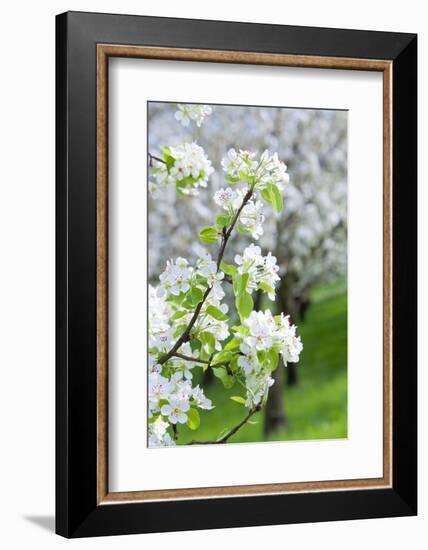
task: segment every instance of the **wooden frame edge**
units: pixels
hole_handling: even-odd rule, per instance
[[[214,50],[137,46],[114,44],[97,44],[97,270],[97,505],[135,502],[252,496],[304,492],[391,488],[393,471],[392,458],[392,130],[392,61],[364,59]],[[266,484],[216,487],[120,492],[109,492],[108,487],[108,245],[108,57],[124,57],[192,61],[286,66],[291,67],[376,71],[383,73],[383,245],[384,249],[383,264],[383,400],[384,404],[383,433],[383,478]]]

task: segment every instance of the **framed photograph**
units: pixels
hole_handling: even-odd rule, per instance
[[[56,526],[58,535],[75,537],[414,515],[417,509],[416,324],[416,145],[417,36],[409,34],[70,12],[56,16],[57,216]]]

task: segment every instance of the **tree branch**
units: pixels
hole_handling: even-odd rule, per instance
[[[220,438],[216,440],[207,440],[203,441],[193,440],[185,444],[188,445],[194,445],[217,444],[221,444],[226,443],[228,439],[239,431],[255,413],[261,411],[261,405],[258,405],[252,409],[250,409],[246,417],[230,430],[226,434]]]
[[[233,374],[229,367],[230,361],[226,361],[220,362],[213,364],[209,360],[205,360],[188,356],[177,352],[173,354],[173,357],[181,358],[182,359],[190,362],[194,362],[202,364],[205,364],[212,368],[217,367],[224,366],[229,374]]]
[[[203,305],[211,291],[213,287],[208,287],[205,292],[202,299],[197,306],[191,319],[190,320],[188,325],[169,352],[159,358],[158,362],[161,366],[172,357],[178,351],[182,344],[188,341],[190,337],[190,333],[199,315]],[[228,242],[232,232],[239,218],[241,212],[250,199],[253,193],[251,187],[247,192],[228,229],[223,228],[223,235],[217,260],[217,273],[220,269],[220,265]]]
[[[149,161],[149,165],[152,166],[153,164],[153,160],[154,160],[161,163],[166,164],[166,162],[162,159],[161,158],[151,154],[152,153],[148,152]]]

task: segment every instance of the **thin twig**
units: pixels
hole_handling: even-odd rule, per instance
[[[151,167],[153,165],[152,162],[154,160],[156,160],[158,162],[165,164],[167,163],[161,158],[154,155],[149,152],[148,151],[149,163]]]
[[[251,409],[243,420],[242,420],[222,437],[216,440],[207,440],[203,441],[193,440],[185,444],[188,445],[195,445],[216,444],[221,444],[226,443],[228,439],[239,431],[241,427],[245,425],[250,418],[257,412],[261,410],[261,406],[257,405],[255,408]]]
[[[173,354],[173,356],[174,357],[180,358],[187,361],[194,362],[207,365],[212,368],[217,367],[224,366],[230,375],[232,372],[229,368],[230,361],[226,361],[220,362],[214,364],[209,360],[205,360],[185,355],[177,352]]]

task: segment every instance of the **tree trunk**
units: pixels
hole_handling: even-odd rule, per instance
[[[284,387],[284,366],[282,360],[280,360],[277,368],[272,375],[275,381],[274,385],[270,388],[265,411],[265,417],[264,434],[267,436],[287,427],[287,417],[285,408]]]

